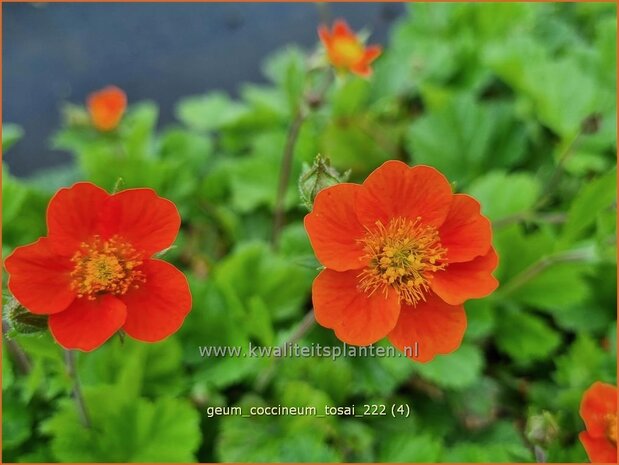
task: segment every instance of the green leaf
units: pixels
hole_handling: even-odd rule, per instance
[[[337,118],[342,117],[351,117],[356,115],[364,110],[368,102],[370,87],[369,80],[352,76],[345,80],[338,82],[339,86],[334,90],[331,103],[332,107],[333,116]]]
[[[522,158],[525,152],[525,129],[513,119],[513,109],[510,104],[477,102],[471,95],[464,94],[456,96],[436,109],[432,108],[412,124],[407,134],[407,148],[414,162],[433,166],[440,170],[451,181],[456,181],[459,186],[468,184],[476,177],[492,169],[512,166]]]
[[[232,301],[214,280],[205,280],[197,278],[191,274],[188,276],[193,298],[194,306],[180,331],[181,339],[184,343],[184,360],[196,369],[195,378],[209,387],[222,388],[237,383],[255,373],[259,365],[255,359],[236,357],[201,357],[199,350],[200,346],[222,346],[240,347],[245,351],[249,342],[249,328],[247,324],[247,318],[242,305],[236,297],[237,306]]]
[[[280,369],[281,375],[276,379],[284,385],[289,382],[302,380],[314,387],[328,394],[330,398],[339,403],[344,402],[349,395],[348,390],[354,380],[353,366],[344,358],[338,358],[334,360],[330,358],[308,358],[304,357],[299,359],[286,359],[282,360]]]
[[[365,173],[387,160],[396,156],[391,145],[385,145],[384,140],[391,141],[398,139],[398,128],[381,125],[376,121],[364,115],[360,115],[355,117],[330,121],[324,129],[322,137],[322,145],[319,152],[328,156],[335,168],[344,171],[350,169],[355,173]]]
[[[49,193],[54,193],[59,189],[63,187],[70,186],[80,180],[83,176],[79,168],[72,164],[40,170],[37,173],[27,179],[28,185]]]
[[[23,129],[19,126],[15,124],[9,123],[3,123],[2,126],[2,152],[5,153],[16,143],[23,137],[24,133]]]
[[[392,347],[388,342],[381,341],[375,345],[383,346],[387,350],[395,350],[396,356],[386,357],[368,357],[358,356],[349,360],[353,371],[353,379],[350,388],[352,393],[359,393],[365,396],[374,395],[386,396],[393,392],[401,383],[408,379],[414,371],[416,364]]]
[[[246,110],[244,105],[231,100],[229,96],[222,92],[212,92],[204,95],[186,97],[180,100],[176,108],[176,115],[179,120],[188,127],[197,131],[208,131],[217,130],[235,122],[244,114]]]
[[[264,67],[264,72],[266,76],[284,90],[288,102],[288,106],[291,114],[294,114],[299,108],[303,96],[306,72],[305,55],[299,48],[293,46],[289,46],[267,58]]]
[[[264,243],[244,243],[219,264],[214,273],[214,278],[217,283],[227,285],[239,299],[244,307],[253,296],[258,296],[262,298],[272,316],[276,320],[295,314],[303,303],[309,290],[315,272],[289,263],[287,260],[273,254]],[[262,276],[258,281],[255,276]]]
[[[408,432],[403,432],[399,434],[390,436],[386,441],[381,444],[378,460],[381,462],[398,463],[425,463],[438,462],[440,458],[443,448],[442,441],[439,439],[427,434],[417,435],[412,435]]]
[[[247,418],[239,416],[228,416],[222,419],[220,434],[217,439],[215,447],[217,459],[223,462],[338,462],[342,459],[338,452],[326,444],[325,437],[324,420],[313,416],[299,417],[254,416]],[[245,413],[249,413],[249,407],[260,407],[268,405],[263,400],[252,395],[247,395],[239,404]],[[300,429],[292,427],[290,423],[300,419],[304,427]],[[296,406],[307,406],[302,404]],[[307,433],[312,430],[312,434]]]
[[[466,302],[465,306],[467,317],[467,329],[464,337],[468,340],[473,340],[482,339],[490,335],[493,331],[495,327],[496,313],[495,305],[491,299],[474,299]]]
[[[441,387],[456,390],[463,389],[474,384],[480,375],[485,363],[481,350],[475,346],[463,344],[451,354],[437,356],[431,362],[424,364],[415,364],[415,371],[423,377]]]
[[[2,443],[3,451],[13,449],[18,447],[31,437],[32,431],[32,425],[33,421],[31,409],[11,391],[7,390],[3,376],[3,405],[2,428]]]
[[[584,185],[573,201],[568,211],[568,215],[561,240],[562,244],[566,245],[579,238],[591,226],[595,223],[598,213],[608,207],[614,202],[616,202],[616,192],[617,188],[616,179],[616,167],[603,176],[591,182]]]
[[[614,363],[610,354],[605,353],[600,344],[586,334],[580,334],[575,341],[570,347],[567,352],[556,359],[556,370],[553,376],[558,385],[580,389],[585,389],[595,380],[599,380],[609,382],[614,382],[614,371],[610,365]]]
[[[557,263],[549,266],[513,293],[513,299],[537,308],[555,311],[580,304],[585,300],[590,291],[584,275],[588,269],[587,264],[577,263]]]
[[[482,213],[492,220],[500,220],[518,214],[530,211],[538,198],[540,191],[540,184],[534,177],[527,173],[506,174],[502,172],[493,172],[477,178],[466,191],[481,202]]]
[[[182,349],[177,339],[172,337],[156,344],[145,344],[127,337],[122,343],[117,336],[87,357],[79,357],[79,365],[82,382],[87,385],[108,384],[122,385],[127,393],[133,392],[135,396],[155,397],[162,395],[173,395],[178,394],[182,391],[187,380],[182,371]]]
[[[579,132],[581,124],[587,117],[596,112],[605,111],[608,104],[603,103],[599,86],[595,79],[573,56],[559,59],[548,58],[548,51],[539,43],[527,35],[498,42],[488,49],[484,59],[501,78],[529,100],[536,115],[540,121],[566,140],[573,137]],[[569,76],[569,79],[554,80],[552,76]],[[569,106],[564,104],[569,101]]]
[[[119,129],[121,135],[124,148],[128,157],[144,157],[148,155],[153,151],[154,147],[153,133],[156,127],[158,116],[158,108],[156,104],[152,102],[142,102],[131,106]]]
[[[529,364],[535,361],[549,358],[561,343],[561,336],[538,316],[522,311],[511,311],[505,310],[497,321],[495,337],[496,343],[499,349],[510,356],[516,362],[523,365]]]
[[[254,296],[249,299],[248,304],[249,312],[247,322],[250,334],[256,337],[260,344],[268,346],[273,344],[274,340],[274,332],[269,309],[261,298],[257,296]]]
[[[199,415],[187,402],[175,399],[161,398],[154,402],[139,398],[128,397],[121,390],[107,386],[84,389],[85,402],[88,408],[92,429],[87,429],[81,424],[75,408],[75,403],[70,399],[64,400],[56,413],[42,424],[42,431],[52,437],[52,452],[57,460],[65,462],[192,462],[196,460],[194,453],[200,443]]]

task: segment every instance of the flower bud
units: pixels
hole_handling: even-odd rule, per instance
[[[13,297],[9,297],[5,303],[3,311],[11,330],[16,333],[21,334],[31,334],[41,332],[47,330],[47,316],[34,314],[30,312],[17,301]]]
[[[557,438],[559,431],[559,427],[553,415],[547,411],[543,411],[542,414],[537,415],[533,415],[528,418],[525,433],[528,440],[531,444],[543,447],[547,447]]]
[[[90,118],[85,108],[72,104],[68,103],[63,106],[61,110],[64,123],[67,127],[71,127],[75,128],[80,127],[86,127],[90,126]]]
[[[350,169],[342,174],[332,167],[328,158],[318,154],[315,159],[311,167],[305,163],[298,182],[301,199],[304,205],[311,211],[313,206],[314,200],[319,191],[327,187],[346,181],[350,175]]]

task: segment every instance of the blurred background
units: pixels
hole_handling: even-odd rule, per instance
[[[125,90],[131,101],[156,100],[160,106],[160,126],[173,121],[173,105],[181,97],[219,88],[236,97],[240,82],[266,82],[260,66],[265,57],[286,43],[296,43],[305,47],[314,46],[316,39],[316,24],[333,17],[346,17],[353,28],[369,27],[374,41],[385,43],[389,26],[405,10],[401,3],[317,4],[310,3],[188,4],[132,4],[112,3],[84,5],[78,4],[14,3],[3,6],[3,119],[20,125],[28,136],[4,158],[12,173],[18,176],[30,175],[40,169],[69,163],[71,158],[68,152],[48,148],[49,138],[60,123],[60,106],[63,101],[82,103],[91,91],[113,84]]]

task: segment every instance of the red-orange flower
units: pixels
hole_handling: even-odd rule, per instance
[[[156,195],[152,189],[128,189],[112,195],[90,183],[77,183],[71,187],[60,189],[50,201],[47,212],[48,235],[29,245],[17,248],[6,260],[5,266],[9,274],[8,287],[18,301],[32,313],[49,315],[48,323],[51,333],[60,345],[68,349],[93,350],[122,328],[132,338],[148,342],[159,341],[178,330],[191,307],[191,296],[187,281],[183,274],[171,264],[152,257],[155,253],[168,247],[174,242],[180,226],[180,216],[173,203]]]
[[[88,96],[87,105],[91,120],[94,127],[101,131],[109,131],[117,127],[125,111],[127,104],[126,94],[120,89],[114,86],[110,86],[92,93]]]
[[[331,32],[325,25],[319,27],[318,32],[320,38],[326,49],[329,60],[333,66],[339,69],[350,71],[363,77],[368,77],[373,73],[370,64],[382,53],[382,48],[377,45],[365,46],[351,30],[345,21],[337,19]]]
[[[408,356],[414,356],[414,347],[418,349],[417,361],[430,361],[435,355],[452,352],[460,345],[466,326],[466,317],[462,305],[465,300],[487,296],[499,285],[491,273],[499,262],[491,243],[491,228],[489,220],[480,214],[480,204],[469,195],[452,193],[451,187],[445,177],[435,169],[427,166],[410,167],[400,161],[388,161],[369,175],[363,184],[343,183],[324,189],[317,195],[313,211],[305,217],[305,226],[317,258],[326,267],[314,281],[312,294],[316,319],[321,325],[333,329],[340,340],[353,345],[369,345],[387,336],[391,342]]]
[[[587,430],[580,433],[579,437],[591,461],[601,463],[617,463],[617,390],[616,386],[596,381],[584,394],[580,406],[580,415],[584,421]]]

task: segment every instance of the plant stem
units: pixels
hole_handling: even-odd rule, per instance
[[[284,150],[281,167],[277,194],[274,213],[274,220],[272,236],[272,243],[274,248],[277,249],[279,239],[285,218],[285,198],[291,174],[294,151],[301,127],[305,119],[305,115],[303,111],[299,109],[289,129]]]
[[[543,206],[548,200],[552,192],[556,187],[562,175],[564,166],[569,157],[573,152],[573,150],[582,135],[582,128],[568,144],[561,155],[552,175],[545,188],[536,205],[536,208]]]
[[[534,447],[534,452],[537,464],[538,463],[546,463],[547,461],[547,457],[545,451],[540,446],[536,445]]]
[[[558,224],[566,222],[567,215],[563,213],[559,213],[537,214],[533,212],[521,212],[501,218],[492,222],[493,229],[501,228],[522,221],[528,221],[538,223]]]
[[[73,382],[73,396],[82,425],[87,428],[91,428],[91,424],[84,398],[83,397],[75,360],[75,352],[70,350],[65,350],[65,361],[68,375],[69,375]]]
[[[295,330],[280,346],[280,354],[288,344],[293,344],[297,342],[305,336],[309,330],[315,325],[315,319],[313,310],[310,310],[304,317]],[[255,386],[255,390],[259,392],[263,391],[273,377],[275,372],[276,360],[273,360],[273,362],[257,380]]]
[[[333,79],[333,74],[329,72],[321,88],[314,93],[307,94],[299,104],[297,111],[292,123],[289,128],[281,164],[279,181],[277,194],[274,211],[274,218],[271,244],[275,250],[277,250],[281,231],[284,225],[285,217],[285,198],[292,170],[294,151],[301,127],[311,109],[320,107],[323,103],[324,97]],[[303,109],[307,105],[310,110]]]
[[[584,261],[590,258],[590,252],[585,250],[577,250],[558,253],[548,257],[544,257],[527,268],[510,280],[502,289],[501,294],[506,295],[516,290],[524,285],[549,267],[559,263]]]
[[[7,322],[3,320],[2,325],[2,330],[7,349],[17,368],[23,375],[27,375],[31,372],[32,367],[31,363],[28,357],[23,350],[15,340],[9,339],[6,335],[9,330],[9,327]]]
[[[295,331],[291,335],[282,345],[283,348],[287,344],[291,343],[295,343],[301,339],[315,324],[315,319],[313,310],[310,310],[305,316]]]

